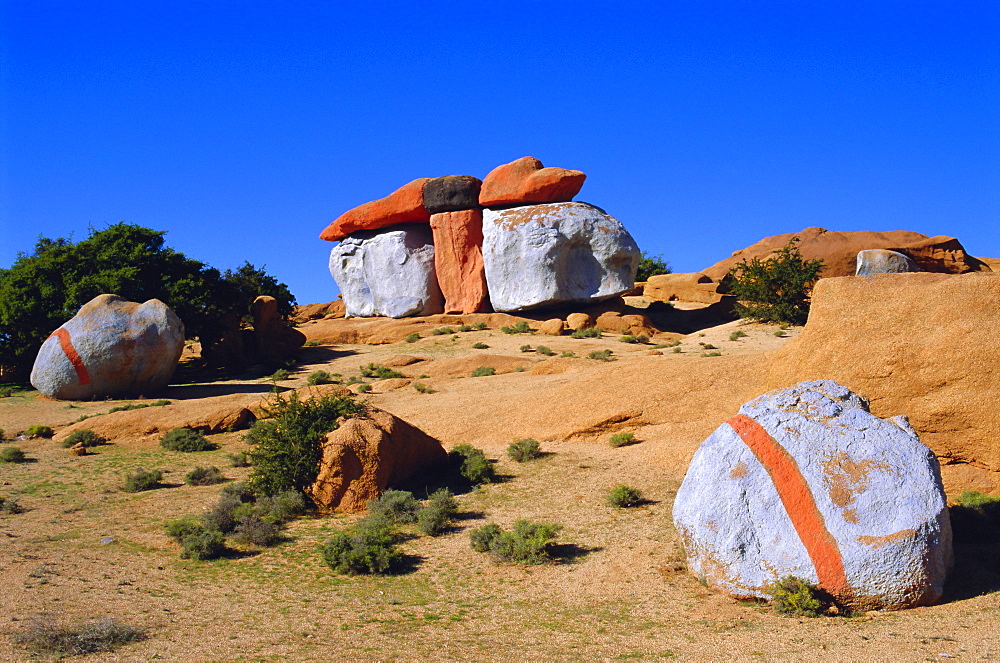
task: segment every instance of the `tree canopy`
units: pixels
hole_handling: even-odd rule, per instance
[[[775,254],[764,260],[755,257],[748,263],[745,259],[730,270],[729,275],[734,279],[729,291],[738,299],[737,313],[742,317],[765,322],[774,322],[798,325],[805,324],[808,314],[812,289],[818,279],[823,266],[822,259],[805,260],[797,247],[800,237],[792,237],[786,245]]]
[[[648,280],[650,276],[672,273],[672,271],[668,263],[663,259],[662,255],[650,255],[645,251],[641,251],[638,270],[635,279],[635,283],[644,282]]]

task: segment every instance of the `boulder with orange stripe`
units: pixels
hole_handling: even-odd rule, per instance
[[[899,609],[935,603],[941,597],[946,576],[952,564],[951,528],[938,462],[903,416],[882,419],[871,414],[865,399],[831,380],[802,382],[790,388],[769,392],[743,405],[738,414],[716,430],[696,452],[674,503],[674,522],[684,544],[689,570],[712,588],[738,598],[771,598],[771,587],[779,579],[790,574],[820,586],[841,605],[854,610]]]
[[[142,304],[127,301],[117,295],[101,294],[85,304],[74,317],[59,328],[42,344],[32,369],[30,381],[42,394],[52,398],[67,400],[80,400],[113,395],[149,395],[167,385],[175,370],[184,345],[184,325],[172,310],[159,300],[151,299]]]

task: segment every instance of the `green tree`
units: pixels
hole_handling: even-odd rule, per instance
[[[729,291],[738,299],[737,312],[741,317],[766,322],[773,322],[799,325],[805,323],[808,315],[811,292],[824,265],[821,259],[805,260],[797,247],[800,238],[792,237],[786,245],[775,254],[764,260],[755,257],[748,263],[745,259],[730,270],[729,275],[734,280]]]
[[[635,278],[635,282],[643,282],[648,280],[650,276],[662,274],[668,274],[672,272],[671,268],[661,255],[650,255],[646,251],[642,251],[640,255],[640,260],[638,270]]]

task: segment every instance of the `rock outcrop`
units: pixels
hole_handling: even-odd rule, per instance
[[[701,273],[672,273],[650,276],[643,289],[642,295],[651,300],[664,302],[681,301],[711,304],[718,303],[729,290],[723,284]]]
[[[371,231],[405,223],[428,222],[430,215],[423,203],[423,188],[430,178],[421,178],[412,181],[384,198],[363,204],[344,213],[329,225],[320,235],[320,240],[337,241],[359,231]]]
[[[632,289],[639,258],[639,250],[634,240],[621,223],[595,206],[579,202],[561,202],[485,211],[483,223],[483,257],[491,304],[496,311],[514,311],[558,304],[595,302],[615,296]]]
[[[63,400],[79,400],[112,395],[151,394],[167,385],[175,370],[184,346],[184,325],[169,307],[154,298],[141,304],[110,294],[101,294],[85,304],[74,317],[52,333],[39,350],[30,377],[31,383],[44,395]]]
[[[816,584],[842,604],[856,610],[899,609],[935,603],[940,597],[952,560],[951,526],[937,461],[903,417],[885,420],[868,413],[866,400],[833,381],[816,381],[765,394],[743,405],[737,415],[718,428],[696,452],[674,503],[674,521],[688,558],[688,568],[711,587],[738,598],[771,598],[771,585],[790,574]]]
[[[580,191],[586,178],[584,172],[559,168],[543,167],[542,162],[534,157],[526,156],[498,167],[489,173],[483,181],[479,202],[483,207],[496,207],[570,201]]]
[[[881,273],[896,273],[917,272],[921,271],[914,261],[902,253],[885,249],[872,249],[858,252],[855,276],[864,276]]]
[[[256,360],[268,365],[277,365],[295,354],[303,345],[306,341],[305,335],[287,323],[278,313],[278,307],[277,300],[270,296],[258,296],[250,307],[254,323],[254,336],[256,343]]]
[[[375,499],[390,486],[397,485],[420,473],[442,467],[447,463],[447,454],[439,441],[388,412],[371,408],[366,416],[344,420],[337,430],[327,434],[322,442],[322,457],[318,476],[306,492],[320,510],[347,512],[364,510],[368,500]]]
[[[434,245],[434,264],[437,281],[445,299],[444,312],[449,313],[469,314],[488,310],[488,292],[482,253],[483,234],[482,225],[482,210],[477,207],[472,209],[439,212],[432,214],[430,221]]]
[[[433,238],[429,226],[418,224],[403,224],[386,230],[356,233],[342,240],[331,252],[329,266],[331,274],[341,289],[347,316],[362,317],[382,315],[394,318],[416,315],[429,315],[443,312],[443,298],[435,275]]]

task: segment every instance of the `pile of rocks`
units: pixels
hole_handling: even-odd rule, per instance
[[[631,290],[639,256],[638,246],[620,222],[593,205],[572,201],[587,176],[579,171],[546,167],[535,157],[525,157],[495,169],[483,180],[464,175],[414,180],[385,198],[363,204],[341,215],[320,234],[321,239],[341,242],[331,251],[330,270],[342,291],[348,317],[384,315],[389,317],[534,309],[557,304],[593,303]]]

